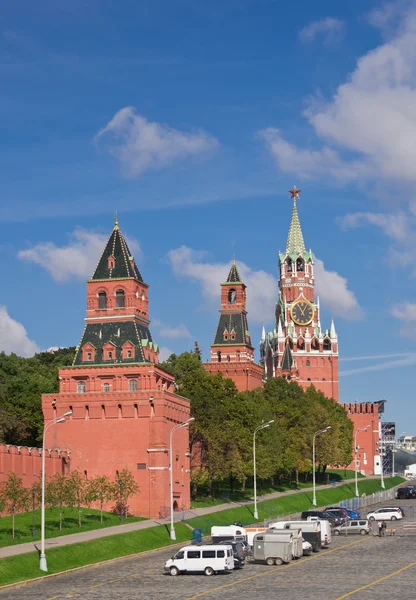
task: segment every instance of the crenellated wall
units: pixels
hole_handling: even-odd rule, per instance
[[[42,463],[41,448],[33,448],[29,447],[0,444],[0,484],[5,480],[9,472],[15,473],[23,479],[23,485],[30,489],[40,476]],[[70,452],[64,451],[57,449],[46,449],[45,454],[45,472],[46,476],[51,476],[57,473],[68,473],[70,469]]]

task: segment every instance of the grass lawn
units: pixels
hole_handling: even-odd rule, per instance
[[[229,491],[228,480],[217,484],[215,487],[213,496],[209,498],[205,489],[201,487],[201,491],[197,498],[191,500],[191,509],[215,506],[229,502],[237,502],[253,498],[254,492],[251,481],[248,482],[252,485],[246,485],[245,490],[237,489],[233,492]],[[257,492],[259,497],[266,494],[291,490],[295,491],[312,486],[312,474],[308,482],[300,481],[297,487],[293,481],[284,481],[271,485],[268,481],[260,483],[257,488]],[[347,479],[353,479],[356,471],[343,469],[327,469],[324,481],[322,481],[322,474],[317,473],[317,485],[330,483],[334,479],[338,482]],[[363,478],[361,474],[357,476]]]
[[[82,509],[82,528],[78,528],[78,514],[76,509],[66,508],[63,515],[63,528],[61,532],[59,529],[59,511],[52,509],[46,509],[45,514],[45,537],[47,538],[65,535],[117,525],[121,523],[126,523],[143,520],[141,517],[129,517],[121,522],[119,516],[115,514],[107,512],[103,512],[103,523],[100,522],[100,510],[86,508]],[[28,542],[35,540],[40,539],[40,509],[35,510],[35,537],[32,539],[32,512],[21,513],[15,516],[15,540],[12,539],[12,520],[10,516],[0,518],[0,547]]]
[[[149,550],[172,544],[188,542],[191,538],[192,532],[183,524],[176,524],[175,528],[177,539],[175,543],[170,540],[168,527],[164,525],[134,532],[106,537],[100,539],[48,550],[46,551],[49,574],[55,573],[81,566]],[[4,558],[0,562],[0,585],[5,585],[28,579],[38,578],[43,574],[39,569],[39,557],[37,552],[32,552],[27,554]],[[159,568],[163,570],[164,565],[160,564]]]
[[[265,501],[258,503],[259,522],[273,518],[277,518],[312,508],[312,492],[301,492]],[[209,534],[212,525],[228,525],[235,521],[248,525],[256,522],[253,515],[254,506],[252,504],[231,508],[215,513],[191,519],[187,521],[193,528],[201,528],[204,534]],[[319,507],[335,504],[342,500],[355,497],[355,486],[350,483],[323,490],[317,489],[317,503]],[[379,479],[366,479],[359,482],[359,493],[368,495],[382,490]],[[404,481],[402,477],[385,478],[385,486],[387,490]]]

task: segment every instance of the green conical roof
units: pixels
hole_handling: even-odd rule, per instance
[[[241,282],[241,280],[235,260],[233,260],[228,277],[227,278],[227,283],[234,283]]]
[[[142,277],[134,261],[124,237],[119,228],[117,220],[96,268],[91,279],[96,280],[133,278],[143,282]],[[114,267],[110,269],[110,257],[114,258]]]
[[[292,215],[291,220],[287,242],[286,253],[292,255],[300,255],[306,253],[306,249],[297,210],[296,197],[295,197],[292,211]]]
[[[292,367],[293,363],[293,359],[292,354],[289,343],[286,343],[286,344],[282,361],[281,366],[282,371],[290,371]]]

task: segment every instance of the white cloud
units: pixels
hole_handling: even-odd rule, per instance
[[[391,311],[392,316],[396,318],[403,323],[400,329],[400,332],[402,336],[411,338],[413,340],[416,334],[416,303],[405,302],[395,304],[392,308]]]
[[[161,348],[160,346],[159,357],[159,361],[162,362],[163,362],[168,359],[171,354],[173,354],[173,351],[167,347],[166,346],[162,346]]]
[[[323,36],[326,43],[333,42],[340,39],[343,34],[345,24],[340,19],[329,17],[314,21],[299,31],[299,39],[304,43],[308,43],[314,41],[317,36]]]
[[[354,293],[348,287],[348,280],[335,271],[329,271],[325,269],[323,261],[314,256],[314,272],[316,284],[315,285],[317,295],[319,295],[323,305],[332,312],[333,315],[352,320],[356,320],[362,318],[363,312]]]
[[[0,306],[0,351],[4,351],[6,353],[10,353],[12,352],[20,356],[31,356],[40,350],[39,349],[35,342],[29,339],[28,335],[24,326],[9,315],[6,306]]]
[[[73,278],[78,279],[85,279],[91,277],[109,237],[86,229],[77,228],[70,236],[70,241],[67,245],[59,247],[54,242],[42,242],[26,250],[19,251],[18,255],[20,259],[40,265],[47,270],[55,281],[63,282]],[[140,247],[137,241],[129,238],[127,242],[131,251],[140,257],[141,255]]]
[[[208,301],[210,307],[219,304],[220,284],[226,280],[232,263],[212,263],[207,261],[208,253],[204,251],[197,251],[185,246],[169,251],[167,256],[174,272],[179,277],[187,277],[201,284],[203,297]],[[248,289],[247,302],[250,322],[256,322],[260,323],[269,320],[273,317],[277,295],[277,281],[273,276],[261,270],[256,271],[239,261],[238,268],[241,276]]]
[[[159,335],[163,338],[175,339],[182,338],[188,338],[192,337],[191,334],[185,325],[182,323],[177,326],[173,326],[161,325],[159,331]]]
[[[360,58],[353,73],[338,88],[331,101],[324,103],[316,99],[310,102],[304,114],[312,126],[321,145],[319,149],[302,149],[290,144],[277,132],[275,145],[267,144],[277,159],[280,169],[292,173],[306,173],[312,176],[326,173],[339,180],[352,180],[351,171],[357,168],[356,179],[361,182],[363,176],[380,178],[405,184],[416,180],[416,171],[414,167],[416,160],[416,45],[414,41],[416,33],[416,2],[412,1],[403,15],[403,5],[397,11],[401,19],[392,37]]]
[[[220,143],[215,137],[201,130],[196,130],[192,132],[182,132],[163,124],[149,121],[144,117],[136,113],[134,107],[125,107],[118,111],[111,120],[96,136],[96,141],[104,143],[109,153],[118,159],[126,176],[131,177],[136,177],[151,169],[159,169],[169,165],[177,160],[209,153],[216,149]]]
[[[219,303],[220,286],[226,279],[230,268],[230,264],[207,262],[208,253],[204,251],[197,251],[185,246],[169,251],[168,258],[174,272],[178,277],[187,277],[201,284],[203,297],[208,300],[210,308]],[[238,262],[238,268],[242,279],[247,286],[247,307],[250,322],[263,323],[273,320],[278,293],[277,280],[270,274],[261,270],[255,271],[242,262]],[[317,292],[320,296],[324,306],[332,310],[333,314],[349,319],[358,319],[363,315],[353,292],[348,289],[347,280],[334,271],[326,271],[323,262],[315,257],[315,275]]]
[[[396,360],[392,360],[374,365],[339,372],[339,376],[346,376],[359,374],[368,372],[377,371],[395,368],[396,369],[400,367],[412,366],[416,364],[416,356],[410,356],[406,358]]]
[[[387,248],[387,263],[395,268],[400,267],[411,267],[410,272],[412,276],[416,276],[416,267],[414,267],[416,260],[416,249],[414,243],[416,232],[416,219],[414,214],[401,211],[393,213],[378,213],[364,212],[350,213],[342,217],[338,218],[338,222],[342,229],[347,230],[372,225],[379,228],[386,236],[392,240],[392,244]]]

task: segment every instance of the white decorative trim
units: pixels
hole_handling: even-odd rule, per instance
[[[164,471],[169,470],[169,467],[148,467],[148,470],[157,470]]]
[[[168,453],[168,449],[166,448],[149,448],[148,447],[147,452],[157,452]]]

